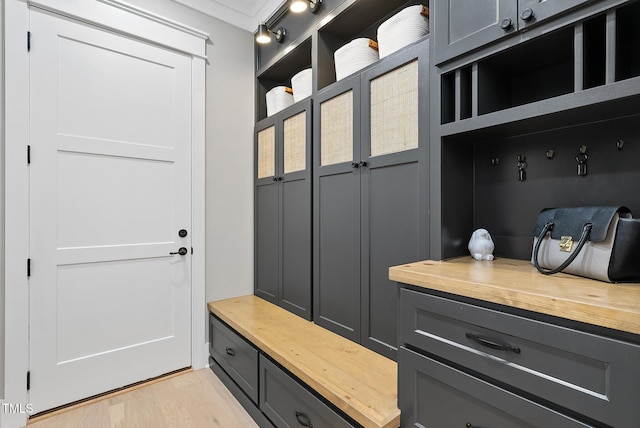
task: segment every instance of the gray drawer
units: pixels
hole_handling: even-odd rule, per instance
[[[313,426],[313,428],[320,428],[325,427],[329,428],[352,427],[344,418],[308,391],[304,387],[261,354],[260,359],[260,409],[278,428],[287,427]]]
[[[247,341],[224,324],[217,318],[210,314],[210,351],[211,355],[215,360],[236,383],[251,399],[254,403],[258,404],[258,351]]]
[[[537,427],[570,428],[590,426],[553,411],[540,405],[436,361],[401,347],[398,354],[399,368],[399,391],[402,398],[400,403],[401,417],[401,427],[459,427],[508,428]]]
[[[640,346],[567,328],[405,289],[401,289],[400,342],[432,354],[546,400],[612,426],[637,428],[640,420]]]

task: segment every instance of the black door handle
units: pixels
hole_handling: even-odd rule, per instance
[[[168,253],[171,255],[175,255],[177,254],[183,256],[187,254],[188,252],[187,248],[185,247],[180,247],[178,251],[176,252],[172,252]]]

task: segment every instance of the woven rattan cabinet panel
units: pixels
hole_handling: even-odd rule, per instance
[[[256,125],[256,161],[255,220],[256,224],[255,243],[255,294],[304,318],[311,319],[312,276],[311,259],[312,242],[311,205],[311,100],[305,100],[262,121]],[[265,130],[274,130],[274,173],[266,176],[261,168],[261,139]]]
[[[257,164],[258,168],[257,177],[260,179],[274,176],[276,167],[275,162],[276,158],[275,147],[275,125],[272,125],[258,132],[257,140]]]
[[[353,120],[354,116],[353,105],[354,92],[350,90],[335,97],[322,102],[320,105],[321,122],[320,127],[320,142],[321,166],[327,166],[351,161],[354,156]]]
[[[370,115],[371,129],[370,156],[378,156],[418,148],[419,142],[419,117],[418,113],[419,91],[418,61],[416,60],[408,64],[374,79],[370,83],[371,111]]]
[[[359,75],[338,82],[317,95],[316,101],[319,106],[314,115],[315,133],[314,210],[314,319],[318,324],[395,360],[397,350],[396,315],[397,288],[388,279],[388,267],[408,261],[427,258],[428,237],[426,229],[429,179],[426,159],[428,134],[427,112],[428,100],[428,39],[385,58]],[[353,110],[343,108],[346,97],[353,99]]]
[[[283,146],[284,148],[283,163],[284,174],[305,170],[307,166],[307,152],[306,148],[307,144],[307,131],[306,133],[307,123],[306,112],[301,112],[296,115],[286,119],[283,121],[284,127]]]

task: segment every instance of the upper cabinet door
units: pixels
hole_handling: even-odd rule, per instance
[[[438,64],[495,40],[515,30],[517,26],[518,16],[517,0],[446,0],[432,2],[432,15],[435,63]],[[538,3],[538,0],[532,0],[532,2]]]
[[[546,19],[552,16],[568,10],[582,4],[590,2],[591,0],[519,0],[518,21],[519,28],[521,29]]]
[[[432,2],[432,31],[434,39],[434,53],[436,65],[477,48],[499,39],[504,36],[536,24],[551,17],[579,6],[594,1],[592,0],[444,0]]]

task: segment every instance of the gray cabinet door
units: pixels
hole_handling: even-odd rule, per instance
[[[500,38],[516,29],[518,24],[518,0],[445,0],[432,2],[432,14],[431,18],[435,60],[436,65],[450,59],[484,45]],[[512,24],[503,30],[502,26],[503,22]]]
[[[354,426],[317,397],[285,371],[261,354],[260,359],[260,409],[278,428],[303,427],[330,428],[348,428]]]
[[[311,175],[311,100],[307,99],[260,122],[256,131],[256,179],[255,202],[255,294],[308,320],[312,317],[312,276]]]
[[[433,23],[434,55],[436,65],[485,45],[515,31],[523,30],[544,20],[594,0],[504,0],[448,0],[433,2],[431,23]]]
[[[535,427],[574,428],[591,426],[551,410],[539,404],[500,388],[457,369],[401,346],[399,353],[399,404],[401,412],[401,427],[485,427],[518,428]]]
[[[518,19],[518,26],[520,29],[536,23],[585,3],[591,2],[594,0],[547,0],[543,1],[537,0],[519,0]]]
[[[281,272],[278,304],[284,308],[308,320],[312,319],[312,249],[311,170],[311,140],[312,122],[311,101],[308,100],[285,111],[282,120],[281,173],[279,183],[279,192],[280,214],[279,219]]]
[[[279,275],[279,223],[278,184],[276,177],[277,166],[276,161],[276,141],[277,129],[276,120],[272,119],[261,123],[261,128],[257,129],[256,136],[255,164],[256,169],[255,208],[255,270],[254,293],[276,305],[278,301]]]
[[[356,342],[360,340],[360,171],[358,163],[360,148],[360,75],[334,84],[330,89],[319,94],[315,97],[316,106],[314,112],[314,319],[317,324]]]
[[[399,54],[362,74],[362,132],[361,157],[367,164],[360,169],[361,177],[362,297],[361,344],[395,360],[397,351],[397,311],[398,291],[395,283],[389,280],[388,270],[391,266],[427,258],[428,224],[427,213],[429,180],[426,157],[429,123],[420,112],[428,111],[428,85],[420,85],[421,79],[428,80],[428,43],[422,43]]]
[[[210,314],[209,319],[210,335],[211,339],[210,348],[211,355],[224,370],[249,397],[254,403],[258,404],[258,350],[219,319]]]

